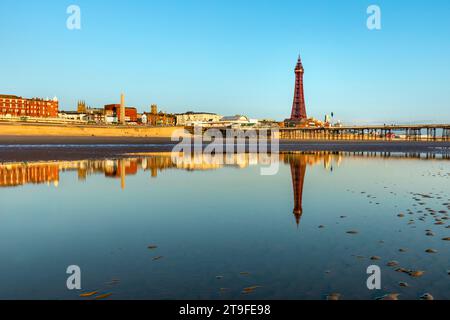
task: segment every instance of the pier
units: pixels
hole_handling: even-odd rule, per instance
[[[399,139],[409,141],[450,141],[450,124],[424,125],[393,125],[371,126],[352,126],[330,127],[308,127],[280,128],[280,139],[293,140],[382,140],[387,141]]]
[[[247,138],[254,136],[260,138],[278,138],[281,140],[305,140],[328,141],[337,140],[360,141],[432,141],[436,142],[441,141],[450,141],[450,124],[432,125],[423,124],[425,125],[392,125],[370,126],[351,126],[329,127],[303,127],[281,128],[252,128],[252,127],[236,129],[220,127],[185,127],[185,130],[191,134],[207,134],[212,128],[215,132],[220,131],[224,139],[230,134],[237,136],[244,136]]]

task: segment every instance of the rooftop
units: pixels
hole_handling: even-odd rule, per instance
[[[199,112],[189,111],[185,113],[177,114],[178,115],[198,115],[202,114],[211,115],[217,115],[216,113],[204,112]]]
[[[35,97],[31,98],[25,98],[18,96],[14,95],[10,95],[0,94],[0,98],[5,99],[22,99],[29,100],[46,101],[52,101],[57,102],[59,98],[55,97],[52,99],[46,98],[48,99],[39,98]]]
[[[0,98],[9,99],[20,99],[23,98],[18,96],[12,95],[8,95],[0,94]]]
[[[237,115],[233,116],[225,116],[221,118],[221,121],[238,121],[249,120],[248,117],[241,115]]]

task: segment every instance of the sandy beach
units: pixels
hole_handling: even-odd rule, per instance
[[[149,138],[129,137],[91,137],[57,136],[0,136],[0,162],[23,161],[74,160],[102,158],[114,158],[127,157],[129,153],[160,152],[170,152],[176,144],[170,138],[156,137]],[[318,141],[308,140],[304,141],[294,140],[282,140],[280,144],[280,151],[312,151],[355,152],[388,152],[450,154],[450,142],[395,141],[391,142],[381,141]]]

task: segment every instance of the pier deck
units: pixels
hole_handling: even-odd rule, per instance
[[[450,124],[421,124],[416,125],[403,125],[361,126],[322,127],[318,128],[303,128],[299,127],[291,128],[280,128],[280,139],[305,140],[384,140],[388,141],[397,139],[417,141],[450,141]]]

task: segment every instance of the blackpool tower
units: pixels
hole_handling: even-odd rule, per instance
[[[303,82],[304,70],[300,56],[299,56],[297,64],[295,68],[295,73],[296,77],[295,82],[295,86],[294,99],[292,109],[291,117],[288,121],[291,123],[297,124],[306,121],[307,117],[306,110],[304,93]]]

